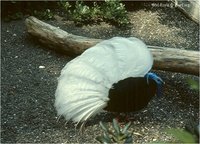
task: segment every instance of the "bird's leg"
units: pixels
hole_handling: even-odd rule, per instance
[[[127,113],[117,113],[116,119],[119,124],[122,125],[125,123],[130,121],[130,118]]]

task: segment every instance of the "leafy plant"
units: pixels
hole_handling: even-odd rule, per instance
[[[52,19],[54,14],[53,13],[50,9],[45,9],[47,10],[41,11],[34,10],[33,15],[34,15],[42,19],[47,19],[45,20]]]
[[[88,6],[83,3],[83,1],[76,1],[74,9],[72,11],[72,7],[69,3],[69,2],[64,1],[60,1],[59,4],[59,5],[64,11],[69,18],[74,21],[75,24],[80,25],[94,23],[105,21],[107,22],[121,27],[121,26],[125,26],[130,23],[129,22],[130,20],[128,19],[127,12],[124,5],[122,4],[120,0],[106,0],[100,5],[99,5],[95,2],[93,2],[93,6]],[[70,14],[70,18],[69,16]]]
[[[124,26],[130,23],[128,22],[130,21],[127,15],[127,12],[125,8],[125,5],[120,2],[120,0],[105,0],[105,2],[102,6],[101,11],[103,12],[103,16],[106,21],[110,21],[110,22],[118,25],[119,26]]]
[[[62,9],[67,13],[71,13],[71,9],[70,11],[71,5],[70,6],[69,2],[61,0],[57,3],[58,5],[58,7],[59,5],[61,9]]]
[[[81,1],[76,1],[76,3],[74,11],[72,13],[72,17],[75,23],[77,24],[81,24],[90,22],[91,13],[91,9],[88,7],[90,6],[84,5],[82,1],[80,2]]]
[[[93,4],[93,7],[91,7],[90,18],[91,16],[91,21],[93,21],[95,23],[102,21],[103,21],[103,15],[102,17],[101,7],[98,5],[97,4],[95,1]]]
[[[167,133],[171,134],[176,138],[182,142],[185,143],[197,143],[197,141],[198,141],[196,136],[189,132],[185,130],[181,129],[171,129],[167,130]]]
[[[105,124],[101,122],[100,121],[100,125],[103,130],[104,131],[102,136],[95,137],[97,138],[95,139],[101,143],[131,143],[133,142],[132,135],[132,134],[128,132],[129,127],[130,129],[131,123],[132,122],[127,123],[123,128],[120,127],[118,121],[117,123],[116,119],[113,119],[113,124],[112,122],[113,128],[110,128]]]
[[[121,3],[121,0],[106,0],[103,2],[88,2],[86,3],[90,5],[86,5],[83,1],[70,2],[65,0],[61,0],[58,2],[52,2],[47,1],[35,2],[30,1],[24,2],[20,2],[13,0],[14,1],[7,2],[3,2],[3,8],[5,12],[6,19],[7,21],[12,20],[20,19],[27,15],[33,15],[41,19],[52,19],[55,11],[58,11],[60,15],[64,16],[68,19],[74,21],[75,24],[80,25],[95,23],[98,23],[104,21],[111,24],[122,27],[128,25],[130,20],[127,15],[127,12],[125,8],[125,5]]]
[[[199,83],[197,81],[190,79],[186,80],[188,81],[188,85],[189,84],[191,89],[195,90],[199,90]]]

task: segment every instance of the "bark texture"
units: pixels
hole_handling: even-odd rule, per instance
[[[26,19],[25,23],[29,34],[35,37],[43,44],[48,47],[52,49],[65,51],[67,53],[78,55],[85,51],[88,47],[89,48],[102,41],[102,39],[97,39],[89,38],[81,36],[74,35],[60,29],[49,24],[43,22],[34,17],[31,16]],[[199,76],[199,52],[197,51],[183,50],[179,49],[162,47],[152,46],[148,46],[148,47],[152,53],[154,58],[154,62],[153,69],[158,70],[162,70],[190,74]]]

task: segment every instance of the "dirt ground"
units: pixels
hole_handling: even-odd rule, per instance
[[[50,50],[33,40],[27,33],[23,19],[18,21],[12,21],[8,23],[2,21],[1,26],[1,105],[1,143],[62,143],[66,142],[71,143],[96,143],[94,138],[102,133],[99,125],[99,121],[110,123],[114,117],[113,113],[104,112],[91,119],[86,125],[84,133],[81,136],[75,129],[74,124],[70,122],[66,124],[63,117],[57,122],[57,115],[54,106],[54,95],[57,84],[57,79],[63,66],[72,58],[61,53]],[[133,36],[142,39],[146,44],[167,47],[171,47],[190,50],[198,50],[199,46],[199,26],[175,8],[165,7],[152,7],[152,5],[145,5],[128,13],[131,20],[131,26],[127,29],[120,29],[105,23],[94,25],[79,27],[74,26],[73,22],[67,21],[64,23],[59,23],[55,20],[46,22],[59,27],[71,33],[88,37],[109,39],[114,36]],[[135,143],[145,143],[159,141],[176,141],[173,137],[169,135],[164,131],[168,128],[183,128],[192,118],[195,122],[199,120],[199,93],[190,89],[187,83],[188,78],[198,80],[197,76],[161,71],[155,71],[166,83],[163,90],[163,96],[159,98],[155,97],[144,110],[134,113],[130,113],[132,124],[131,129],[133,132],[133,139]]]

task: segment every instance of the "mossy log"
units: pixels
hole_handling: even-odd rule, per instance
[[[37,38],[41,43],[45,45],[45,46],[55,50],[61,50],[66,52],[67,53],[72,53],[76,55],[79,55],[87,49],[102,41],[102,39],[97,39],[89,38],[81,36],[74,35],[67,32],[51,25],[41,21],[36,18],[32,16],[26,19],[25,22],[27,29],[28,33],[33,36]],[[182,73],[195,75],[199,76],[199,51],[183,50],[174,48],[170,48],[153,46],[148,46],[153,55],[154,61],[153,69],[158,70],[162,70]]]

